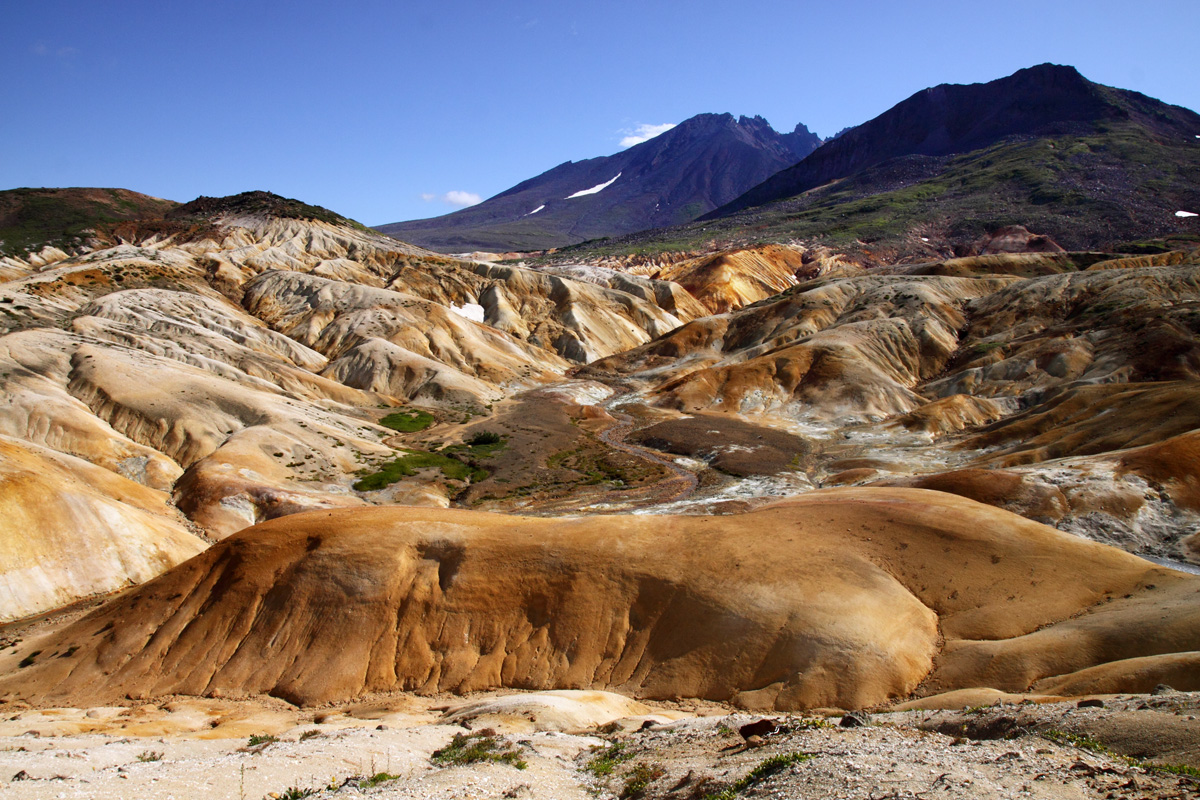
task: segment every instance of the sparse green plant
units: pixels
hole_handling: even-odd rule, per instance
[[[442,765],[462,765],[480,762],[489,762],[506,763],[519,769],[527,769],[527,764],[515,750],[505,749],[504,743],[493,735],[481,733],[471,734],[456,733],[449,744],[433,753],[430,760]]]
[[[43,651],[39,650],[36,650],[31,652],[18,663],[18,668],[25,668],[32,665],[35,661],[36,657]]]
[[[301,800],[316,794],[316,790],[309,788],[293,787],[288,788],[277,795],[279,800]]]
[[[252,734],[248,740],[248,747],[253,747],[261,745],[268,745],[279,741],[276,736],[269,734]]]
[[[1049,730],[1042,733],[1046,739],[1062,745],[1072,746],[1092,752],[1105,755],[1116,755],[1102,743],[1088,736],[1057,730]]]
[[[319,730],[315,729],[311,729],[302,732],[299,737],[300,742],[306,741],[310,739],[323,737],[325,735]]]
[[[620,800],[642,797],[650,783],[665,774],[665,769],[658,765],[649,765],[640,762],[631,770],[619,795]]]
[[[807,753],[792,753],[773,756],[764,760],[741,779],[731,786],[719,792],[706,795],[704,800],[734,800],[738,795],[759,784],[776,774],[795,764],[810,760],[813,756]]]
[[[357,785],[361,788],[367,788],[377,786],[386,782],[399,779],[401,775],[392,774],[385,772],[379,772],[367,778],[362,778],[357,781]]]
[[[1112,750],[1104,744],[1089,736],[1053,729],[1041,732],[1043,737],[1060,745],[1072,746],[1117,760],[1150,771],[1164,772],[1200,781],[1200,769],[1186,764],[1158,764],[1140,758],[1123,755]]]
[[[137,756],[137,761],[144,763],[161,761],[164,755],[164,753],[160,751],[145,750]]]
[[[604,777],[610,775],[618,764],[630,759],[632,755],[626,752],[626,745],[621,742],[617,742],[601,750],[592,757],[585,766],[584,769],[597,777]]]
[[[1186,764],[1157,764],[1146,762],[1141,762],[1140,766],[1150,770],[1159,771],[1181,776],[1189,777],[1200,782],[1200,769]]]
[[[826,729],[835,728],[836,726],[828,720],[824,718],[802,718],[802,719],[787,722],[787,728],[794,730],[803,730]]]

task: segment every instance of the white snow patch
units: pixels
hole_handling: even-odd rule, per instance
[[[566,199],[570,199],[582,196],[594,194],[598,193],[612,184],[623,174],[619,172],[617,176],[606,182],[585,190],[580,191],[568,196]]]
[[[481,305],[474,303],[466,303],[461,306],[451,303],[450,310],[454,313],[462,317],[479,323],[483,323],[485,318],[485,310]]]
[[[527,212],[526,216],[530,215],[535,214],[544,209],[545,205],[544,204],[538,206],[538,207],[529,212]]]
[[[1195,213],[1182,210],[1178,210],[1180,211],[1175,212],[1175,216],[1183,218],[1188,217],[1193,217],[1200,216],[1200,214]]]

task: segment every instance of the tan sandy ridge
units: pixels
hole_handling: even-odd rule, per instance
[[[268,693],[300,703],[322,702],[378,690],[469,691],[496,688],[608,688],[641,697],[702,697],[757,708],[864,707],[906,695],[924,682],[926,692],[985,685],[1010,690],[1112,661],[1200,650],[1200,581],[953,495],[909,490],[857,489],[819,492],[745,515],[713,518],[614,517],[544,520],[447,510],[367,509],[293,516],[259,526],[213,548],[41,642],[26,643],[6,656],[5,694],[58,702],[178,693],[215,695]],[[43,651],[22,669],[13,665],[35,648]]]

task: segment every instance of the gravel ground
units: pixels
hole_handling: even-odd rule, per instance
[[[437,701],[400,698],[315,712],[270,702],[177,700],[163,704],[101,709],[7,709],[0,713],[0,796],[7,798],[156,798],[164,800],[283,797],[478,798],[824,798],[1191,798],[1200,797],[1200,781],[1147,766],[1149,761],[1200,766],[1200,693],[1171,692],[1156,696],[1106,697],[1101,705],[1008,703],[966,710],[916,710],[860,717],[861,726],[841,727],[842,717],[758,717],[705,706],[699,715],[659,724],[641,716],[579,731],[531,730],[525,718],[484,730],[443,723]],[[488,739],[525,763],[522,770],[508,763],[438,764],[430,757],[456,735]],[[279,741],[249,747],[249,730],[277,736]],[[752,722],[763,728],[752,738],[740,729]]]

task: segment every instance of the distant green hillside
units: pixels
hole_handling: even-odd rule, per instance
[[[123,189],[105,188],[20,188],[0,192],[0,254],[19,254],[49,244],[67,248],[83,244],[88,233],[123,221],[162,216],[179,204],[172,201],[152,197]]]
[[[362,224],[320,206],[310,205],[298,200],[282,197],[266,191],[249,191],[235,195],[220,197],[202,196],[171,211],[169,218],[182,220],[242,214],[294,219],[314,220],[336,225],[346,225],[366,230]]]

